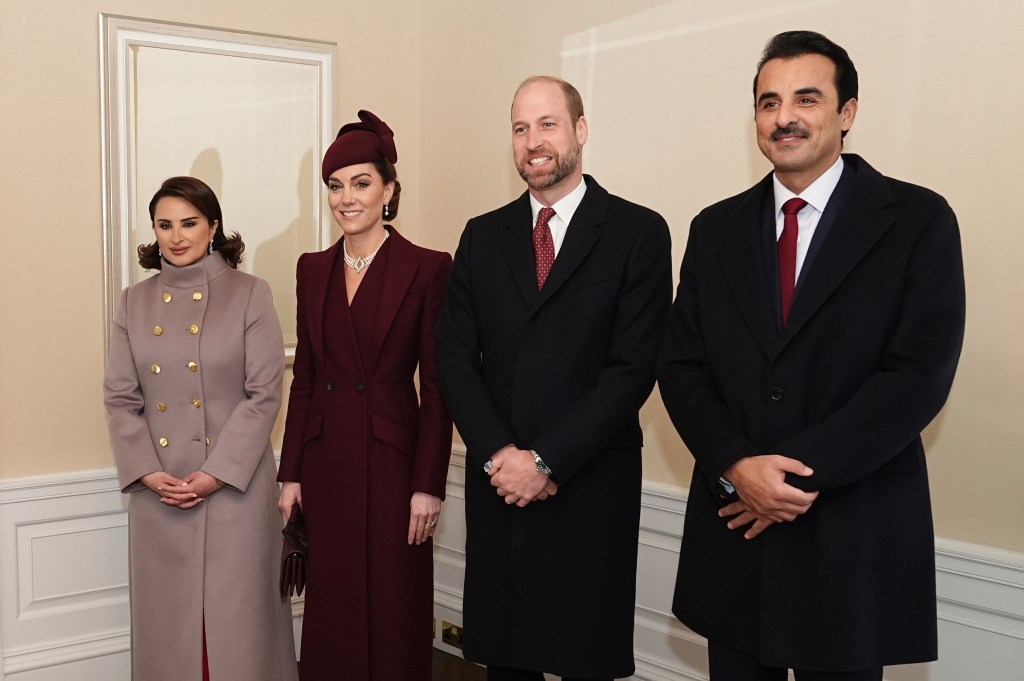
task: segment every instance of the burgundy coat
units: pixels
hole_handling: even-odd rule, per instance
[[[392,229],[387,245],[364,276],[355,303],[364,304],[359,315],[345,303],[340,242],[326,251],[302,255],[297,267],[298,335],[279,480],[300,482],[310,541],[310,561],[300,657],[304,679],[428,679],[430,675],[432,596],[432,543],[407,545],[411,493],[424,492],[444,498],[453,427],[438,390],[434,331],[451,265],[450,255],[415,246]],[[419,400],[414,376],[418,368]],[[371,340],[360,345],[357,335]]]

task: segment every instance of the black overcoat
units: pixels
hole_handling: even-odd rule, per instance
[[[480,663],[541,670],[574,677],[629,676],[633,671],[632,639],[639,512],[642,434],[637,413],[653,388],[654,368],[671,298],[670,236],[665,221],[653,211],[608,194],[588,175],[586,193],[573,218],[544,289],[538,294],[531,240],[531,212],[528,194],[502,208],[468,221],[457,251],[439,327],[439,359],[442,392],[467,447],[467,558],[464,605],[464,654]],[[485,461],[508,443],[539,452],[561,485],[557,495],[521,508],[504,504],[481,469]]]
[[[928,190],[884,177],[857,156],[844,155],[844,174],[821,221],[832,225],[802,274],[786,327],[779,330],[775,263],[762,240],[773,205],[771,175],[746,192],[707,208],[693,220],[658,372],[660,390],[673,422],[697,461],[689,494],[673,610],[683,623],[704,636],[759,655],[764,665],[842,671],[937,658],[933,527],[921,431],[937,415],[948,395],[962,345],[965,309],[963,269],[957,220],[944,199]],[[773,526],[750,542],[718,517],[717,478],[740,457],[774,452],[800,460],[815,470],[812,477],[788,480],[802,489],[822,491],[809,512],[791,523]]]

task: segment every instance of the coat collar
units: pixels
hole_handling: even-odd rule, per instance
[[[393,227],[388,226],[391,235],[387,265],[375,322],[370,366],[376,366],[384,340],[396,316],[418,268],[414,245],[406,239]],[[341,239],[325,251],[307,254],[309,264],[303,275],[302,287],[308,301],[306,307],[308,314],[306,318],[313,353],[319,360],[321,367],[326,365],[324,338],[324,324],[328,286],[334,269],[344,267]]]
[[[543,290],[538,293],[532,242],[532,215],[528,192],[524,192],[519,199],[508,206],[501,217],[505,230],[503,245],[517,286],[524,300],[532,310],[539,308],[565,283],[582,262],[602,235],[602,228],[606,220],[608,193],[590,175],[584,175],[587,187],[583,198],[573,217]]]
[[[211,281],[228,271],[230,267],[222,255],[218,251],[204,256],[194,263],[180,267],[175,266],[163,261],[159,274],[161,282],[166,286],[180,288],[191,288],[205,286]]]
[[[749,327],[767,355],[773,358],[790,342],[892,224],[894,219],[884,208],[896,201],[883,176],[858,156],[844,153],[844,162],[850,170],[849,177],[845,172],[841,183],[850,182],[844,202],[833,206],[837,213],[827,237],[802,280],[785,328],[780,333],[775,320],[775,302],[771,299],[770,270],[762,254],[760,232],[764,218],[764,202],[771,199],[772,186],[770,174],[739,198],[736,208],[721,220],[714,233],[726,275]]]

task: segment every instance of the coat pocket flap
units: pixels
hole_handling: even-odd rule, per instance
[[[400,424],[375,412],[371,418],[372,428],[372,433],[375,438],[395,448],[411,457],[415,456],[416,438],[415,434]]]

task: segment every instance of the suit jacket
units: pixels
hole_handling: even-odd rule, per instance
[[[707,208],[693,220],[658,373],[660,390],[672,420],[695,459],[673,609],[683,622],[702,635],[755,654],[767,665],[841,671],[935,659],[937,653],[933,533],[924,452],[919,434],[941,409],[950,388],[962,344],[965,304],[962,260],[956,219],[943,198],[928,190],[884,177],[855,155],[844,155],[845,172],[829,205],[831,228],[803,273],[785,328],[778,326],[774,263],[762,247],[763,206],[772,196],[771,175],[748,191]],[[793,522],[771,527],[751,542],[718,518],[717,478],[738,458],[775,452],[803,461],[815,471],[811,478],[789,478],[790,485],[822,492],[808,513]]]
[[[633,672],[632,629],[639,506],[641,430],[637,413],[653,387],[653,372],[671,296],[670,234],[662,217],[647,209],[610,195],[588,176],[586,193],[571,222],[544,289],[538,293],[531,238],[532,219],[528,195],[468,223],[460,241],[438,331],[442,391],[467,447],[467,554],[464,655],[482,663],[535,669],[576,677],[627,676]],[[561,486],[557,495],[521,508],[505,505],[480,469],[493,453],[510,443],[539,452]]]
[[[112,333],[104,389],[111,441],[123,492],[130,493],[129,526],[133,678],[156,681],[201,676],[201,657],[197,652],[204,620],[211,673],[216,677],[234,676],[261,681],[296,679],[290,608],[277,598],[282,519],[276,509],[278,491],[270,434],[280,406],[284,360],[281,331],[267,282],[231,268],[217,252],[183,268],[165,264],[161,272],[130,287],[123,294]],[[144,475],[162,470],[180,478],[201,469],[227,484],[190,511],[168,506],[138,481]]]

